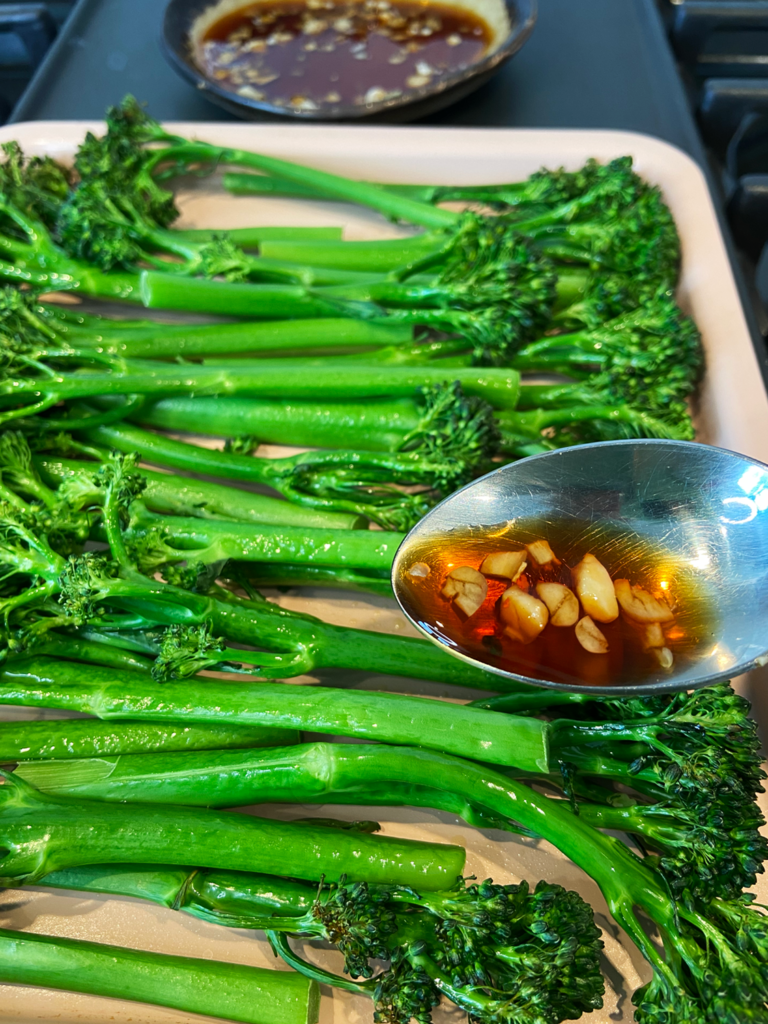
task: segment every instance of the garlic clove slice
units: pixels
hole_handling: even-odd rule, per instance
[[[592,619],[588,616],[584,616],[576,625],[575,630],[576,637],[581,646],[590,653],[597,654],[604,654],[608,653],[609,647],[607,639]]]
[[[560,560],[556,557],[549,544],[545,539],[540,539],[526,545],[526,549],[530,559],[538,567],[543,567],[549,565],[561,565]]]
[[[533,642],[546,626],[549,619],[549,613],[543,601],[513,585],[505,591],[500,600],[500,617],[505,627],[505,633],[512,639],[525,644]]]
[[[484,576],[477,570],[469,566],[460,566],[453,570],[448,576],[441,591],[442,596],[453,600],[455,605],[467,616],[473,615],[482,605],[487,594],[488,585]]]
[[[653,653],[661,668],[665,670],[671,669],[674,663],[674,657],[670,649],[666,647],[654,648]]]
[[[671,669],[674,663],[674,657],[671,651],[666,645],[666,640],[660,623],[654,621],[641,629],[641,637],[644,650],[652,654],[662,669],[667,670]]]
[[[418,561],[410,565],[410,567],[406,570],[406,574],[414,578],[424,578],[428,577],[431,571],[430,566],[424,562]]]
[[[626,579],[615,580],[615,594],[624,616],[637,624],[664,623],[671,623],[674,619],[674,614],[666,602],[657,598],[642,587],[633,585]]]
[[[620,613],[613,582],[608,572],[599,560],[588,552],[572,571],[578,597],[587,616],[599,622],[608,623],[614,621]]]
[[[657,649],[662,649],[665,645],[665,639],[663,631],[659,622],[654,622],[644,627],[641,632],[641,636],[643,645],[643,649],[647,651]]]
[[[552,582],[542,582],[537,585],[536,590],[537,595],[546,605],[549,612],[551,626],[559,627],[567,627],[572,626],[578,621],[580,612],[578,600],[572,590],[563,584]]]
[[[485,557],[480,567],[480,572],[486,575],[499,576],[510,579],[513,583],[526,568],[526,553],[524,549],[517,551],[505,551],[493,552]]]

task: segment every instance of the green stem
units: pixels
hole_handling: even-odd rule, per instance
[[[136,673],[123,673],[92,667],[75,671],[71,665],[46,664],[42,659],[31,658],[25,665],[20,662],[6,665],[0,681],[2,702],[15,704],[27,699],[31,704],[90,713],[102,719],[128,719],[190,723],[220,722],[297,729],[431,748],[463,756],[533,772],[549,772],[548,724],[534,718],[518,718],[430,699],[387,693],[274,683],[241,684],[202,679],[167,682],[161,688]]]
[[[293,761],[286,767],[284,795],[289,793],[295,781],[299,795],[314,785],[317,795],[335,792],[367,790],[374,793],[386,783],[412,784],[414,779],[428,780],[430,789],[447,792],[489,812],[499,819],[515,822],[539,837],[546,839],[584,870],[597,882],[617,920],[630,923],[633,905],[639,905],[659,925],[669,924],[675,919],[675,909],[660,880],[639,861],[621,842],[600,832],[573,814],[566,802],[545,797],[526,785],[483,765],[427,750],[374,745],[317,744],[292,749]],[[266,786],[278,786],[273,773],[267,776]],[[240,782],[236,777],[231,792],[235,792]],[[182,783],[188,790],[195,783]],[[175,783],[169,781],[166,785],[170,790]]]
[[[323,667],[348,668],[427,679],[486,690],[503,688],[502,678],[453,658],[428,641],[331,625],[309,615],[288,611],[270,602],[242,600],[223,588],[214,588],[211,595],[186,590],[131,572],[122,577],[103,577],[87,582],[89,601],[96,607],[119,617],[124,614],[141,625],[102,625],[104,629],[152,629],[158,626],[208,626],[214,638],[259,649],[265,653],[244,650],[242,659],[267,677],[280,678],[298,675]],[[9,616],[22,606],[45,601],[61,591],[65,561],[47,549],[47,564],[36,558],[26,572],[43,577],[43,583],[5,602],[4,613]],[[73,667],[64,662],[56,667],[60,674]],[[204,660],[217,665],[221,659],[213,656]],[[89,571],[87,564],[82,566],[87,578]]]
[[[269,320],[326,317],[338,318],[344,304],[338,300],[328,300],[315,296],[302,285],[276,285],[237,283],[183,276],[157,271],[142,271],[138,276],[137,286],[126,298],[132,301],[139,301],[147,308],[171,309],[201,313]]]
[[[182,239],[197,242],[207,242],[223,235],[241,247],[257,249],[265,241],[283,240],[298,241],[317,241],[338,240],[342,238],[343,228],[330,226],[324,227],[264,226],[262,227],[228,228],[222,229],[211,228],[195,229],[173,229]]]
[[[234,560],[253,562],[289,563],[323,567],[349,567],[358,569],[389,570],[396,550],[404,539],[404,534],[380,531],[313,529],[309,527],[272,526],[267,529],[249,524],[179,516],[160,516],[142,509],[138,501],[132,508],[132,523],[126,539],[140,540],[148,532],[166,548],[169,560],[198,560],[206,564]]]
[[[413,806],[428,807],[457,815],[476,828],[500,828],[506,831],[529,834],[506,819],[500,819],[449,790],[382,779],[373,788],[364,781],[355,786],[349,765],[338,774],[336,748],[322,742],[288,747],[263,754],[202,748],[199,755],[184,754],[159,757],[141,753],[125,757],[92,757],[78,761],[44,761],[20,764],[14,773],[43,792],[55,795],[120,802],[163,804],[223,808],[274,802],[383,806]],[[360,753],[367,755],[372,748],[360,745]],[[328,777],[322,776],[323,766],[329,769]],[[527,773],[519,772],[521,778],[529,777]],[[505,771],[505,777],[517,777]]]
[[[44,987],[123,999],[250,1024],[316,1024],[319,1012],[319,991],[317,984],[294,972],[276,971],[202,958],[190,958],[2,929],[0,933],[0,982]]]
[[[288,588],[307,587],[343,589],[392,598],[393,596],[389,573],[378,575],[353,569],[329,569],[313,566],[269,563],[257,564],[250,563],[236,567],[237,575],[241,575],[257,588]]]
[[[164,430],[177,431],[187,430],[193,424],[196,432],[218,437],[253,436],[263,442],[312,447],[346,447],[377,451],[395,451],[409,434],[418,428],[420,421],[420,407],[411,399],[382,399],[354,402],[315,402],[287,399],[206,398],[175,396],[144,406],[134,418],[137,422]]]
[[[246,396],[256,398],[293,398],[335,400],[387,397],[414,397],[425,385],[459,380],[465,393],[482,397],[498,409],[515,409],[520,393],[520,377],[517,371],[498,368],[453,367],[445,369],[437,365],[415,366],[369,365],[349,359],[336,363],[319,360],[289,360],[271,359],[251,363],[190,365],[182,367],[164,363],[152,367],[146,363],[128,364],[127,372],[99,373],[72,372],[56,374],[48,379],[6,378],[1,392],[17,401],[39,397],[41,392],[57,401],[81,399],[99,395],[142,394],[149,395]]]
[[[444,248],[447,240],[443,232],[431,232],[409,237],[371,241],[334,241],[305,242],[277,241],[265,243],[261,251],[269,258],[331,269],[383,273],[413,265]]]
[[[261,916],[265,922],[275,916],[291,918],[303,916],[310,911],[317,897],[317,886],[280,877],[224,871],[206,871],[173,867],[161,869],[148,866],[91,865],[84,867],[60,870],[44,877],[42,884],[48,887],[143,898],[170,909],[176,909],[215,923],[249,927],[255,916]]]
[[[364,522],[359,515],[305,508],[282,500],[242,489],[151,470],[142,467],[141,475],[148,481],[141,500],[152,512],[218,519],[224,519],[254,524],[274,524],[295,527],[326,528],[341,530],[359,528]],[[34,456],[35,465],[41,472],[45,481],[58,486],[67,481],[97,471],[98,465],[46,456]],[[94,489],[93,501],[100,501],[99,493]]]
[[[464,201],[490,203],[503,203],[506,207],[532,201],[535,197],[528,194],[530,187],[528,180],[498,185],[471,185],[467,186],[395,184],[375,182],[369,183],[394,194],[422,202],[437,203],[449,201]],[[281,177],[262,174],[228,172],[223,175],[223,188],[236,195],[273,195],[292,198],[323,199],[328,197],[326,193]]]
[[[107,722],[90,719],[39,720],[0,722],[0,763],[46,759],[73,759],[166,751],[217,750],[233,747],[280,746],[298,742],[299,736],[295,731],[266,727],[207,724],[182,725],[133,721]]]
[[[58,633],[52,630],[47,632],[45,642],[36,644],[34,648],[36,654],[101,665],[106,667],[145,672],[151,671],[152,663],[148,660],[134,654],[104,645]]]
[[[589,694],[573,693],[562,691],[547,690],[524,683],[518,683],[516,688],[511,680],[510,687],[505,693],[489,697],[484,697],[472,702],[472,705],[491,710],[513,714],[545,711],[549,708],[569,704],[582,705],[593,698]]]
[[[250,354],[255,355],[274,353],[289,355],[317,350],[341,351],[348,349],[407,344],[413,340],[413,329],[407,325],[390,325],[349,318],[325,318],[196,325],[157,324],[150,328],[121,326],[115,330],[110,321],[102,321],[97,328],[81,334],[77,329],[67,332],[67,340],[82,346],[91,346],[101,354],[130,358],[171,359],[183,356]]]
[[[374,209],[390,219],[406,221],[428,227],[452,227],[459,219],[457,214],[421,202],[397,195],[382,188],[276,158],[235,148],[222,148],[195,141],[182,143],[159,151],[158,162],[175,160],[195,163],[199,160],[233,166],[240,166],[278,176],[323,192],[327,195]]]
[[[313,508],[364,515],[389,530],[408,530],[435,502],[429,491],[409,493],[394,489],[393,483],[434,487],[431,463],[417,452],[385,453],[328,450],[312,451],[280,459],[253,457],[202,448],[123,424],[116,427],[100,427],[85,434],[91,440],[124,452],[140,452],[143,459],[155,464],[213,476],[259,484],[273,488],[290,501]]]
[[[358,881],[395,883],[433,890],[449,887],[464,870],[465,851],[458,846],[418,842],[300,822],[273,821],[240,814],[177,807],[170,816],[165,808],[148,805],[119,805],[103,802],[74,800],[42,794],[17,777],[6,773],[1,787],[0,850],[0,873],[4,883],[32,884],[53,871],[90,864],[108,863],[173,865],[185,861],[203,867],[282,875],[313,881],[338,881],[343,875]]]

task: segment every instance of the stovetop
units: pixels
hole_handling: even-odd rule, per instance
[[[768,339],[768,0],[660,0],[660,5],[687,95],[695,114],[715,183],[719,188],[760,331]]]

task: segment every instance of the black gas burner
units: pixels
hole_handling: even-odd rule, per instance
[[[74,0],[50,0],[46,2],[33,2],[27,1],[16,3],[0,3],[0,124],[5,123],[15,105],[29,83],[74,5]]]
[[[669,34],[715,177],[719,182],[731,230],[748,281],[752,286],[756,315],[764,337],[768,338],[768,0],[683,0],[677,3],[660,0]]]

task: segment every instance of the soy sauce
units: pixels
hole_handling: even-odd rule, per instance
[[[375,103],[436,83],[451,72],[471,65],[487,52],[493,39],[489,25],[475,13],[457,7],[406,0],[308,0],[302,3],[295,0],[265,0],[228,13],[208,27],[196,47],[196,59],[205,75],[232,92],[288,109],[308,111]]]
[[[666,644],[674,656],[675,671],[687,666],[711,649],[716,640],[716,618],[714,596],[704,588],[700,574],[661,548],[655,548],[639,539],[571,520],[541,522],[520,520],[491,527],[459,529],[414,547],[398,578],[401,597],[408,613],[428,631],[462,653],[499,668],[535,679],[592,686],[638,685],[665,677],[653,655],[643,649],[639,630],[626,621],[622,614],[612,623],[598,623],[610,646],[607,654],[590,654],[578,643],[574,629],[547,625],[534,642],[525,645],[506,637],[498,612],[498,600],[511,583],[506,579],[488,576],[488,593],[481,608],[467,619],[441,592],[448,573],[459,565],[479,569],[484,557],[494,551],[518,549],[538,539],[546,539],[562,564],[532,572],[536,580],[559,582],[575,590],[571,570],[590,551],[605,567],[613,580],[625,578],[668,601],[675,609],[675,621],[664,629]],[[419,562],[430,568],[427,576],[410,576],[407,570]]]

